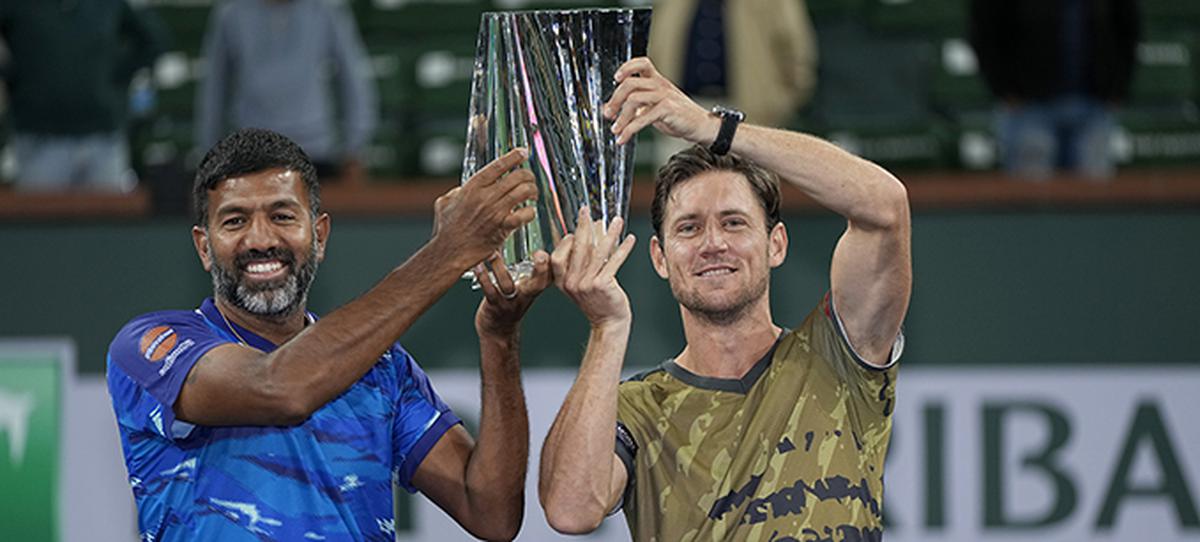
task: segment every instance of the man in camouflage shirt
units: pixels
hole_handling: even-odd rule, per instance
[[[592,329],[580,371],[543,446],[539,495],[551,526],[564,533],[593,531],[608,513],[622,507],[635,541],[850,541],[882,539],[882,471],[890,435],[898,357],[903,345],[900,329],[911,291],[910,221],[904,185],[883,169],[811,136],[749,125],[727,112],[709,115],[641,58],[630,61],[617,72],[619,85],[605,111],[622,143],[647,126],[698,145],[675,155],[658,173],[652,217],[655,234],[649,246],[656,273],[667,280],[679,304],[687,345],[675,358],[623,382],[619,381],[632,319],[628,298],[614,276],[634,245],[632,235],[620,240],[621,223],[594,230],[585,212],[575,235],[565,238],[551,258],[556,284],[585,312]],[[829,291],[801,324],[789,330],[774,323],[769,302],[769,274],[787,255],[788,236],[779,216],[779,176],[849,222],[832,256]]]

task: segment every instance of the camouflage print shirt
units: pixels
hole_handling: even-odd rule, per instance
[[[785,332],[770,352],[739,380],[697,376],[671,361],[621,383],[619,391],[617,452],[629,473],[623,508],[634,540],[664,542],[699,541],[840,542],[880,540],[883,466],[891,431],[898,357],[904,341],[898,336],[888,369],[871,368],[852,351],[828,295],[797,329]]]

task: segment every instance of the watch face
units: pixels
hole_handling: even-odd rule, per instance
[[[715,105],[711,111],[714,114],[723,117],[731,117],[736,118],[736,120],[740,122],[744,120],[745,116],[743,112],[732,108],[721,105]]]

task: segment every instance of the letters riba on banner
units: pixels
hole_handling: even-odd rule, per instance
[[[909,366],[900,371],[894,432],[885,481],[885,539],[889,542],[1009,542],[1050,539],[1056,542],[1200,541],[1197,510],[1200,485],[1200,424],[1192,423],[1200,405],[1200,366],[1097,367],[1061,366],[1054,368],[1011,366],[982,369]],[[568,370],[530,370],[523,374],[529,405],[558,404],[576,375]],[[440,393],[460,412],[477,408],[477,375],[474,371],[433,371]],[[413,529],[398,529],[398,540],[416,542],[452,526],[439,524],[437,509],[410,499]],[[561,540],[546,527],[535,501],[530,500],[521,540]],[[628,541],[622,517],[611,517],[604,528],[583,540]],[[531,441],[541,443],[554,413],[531,407]],[[530,476],[528,492],[536,492],[536,476]]]
[[[1151,540],[1200,540],[1197,494],[1200,487],[1200,424],[1190,422],[1200,407],[1200,369],[1192,367],[1064,368],[912,369],[900,373],[895,431],[886,479],[885,502],[888,540],[1015,540],[1052,539],[1058,541]]]

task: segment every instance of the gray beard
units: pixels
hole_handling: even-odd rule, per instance
[[[223,300],[244,311],[257,316],[275,319],[292,315],[306,305],[308,291],[315,276],[318,266],[315,256],[316,250],[316,238],[306,259],[300,267],[291,267],[282,284],[269,285],[254,287],[244,283],[235,262],[235,270],[226,269],[213,255],[211,243],[208,247],[208,255],[212,264],[210,273],[215,294]],[[295,265],[294,257],[291,266]]]

